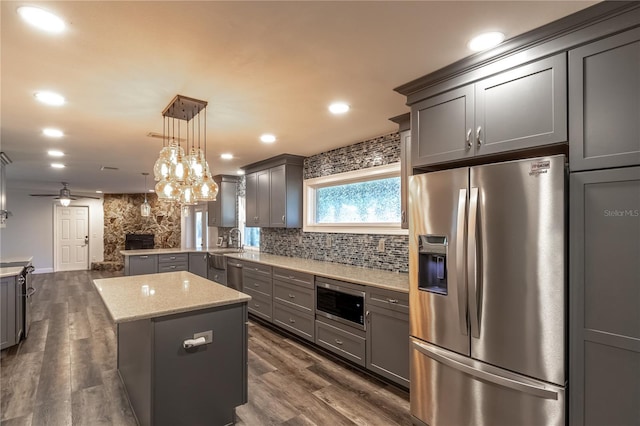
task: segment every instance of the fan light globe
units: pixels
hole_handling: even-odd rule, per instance
[[[60,200],[60,204],[64,207],[68,207],[70,204],[71,200],[68,198],[61,198]]]

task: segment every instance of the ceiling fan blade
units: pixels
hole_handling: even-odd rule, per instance
[[[60,194],[28,194],[31,196],[48,197],[55,197],[59,195]]]
[[[96,199],[100,199],[99,197],[89,196],[73,194],[69,195],[72,197],[83,198]]]

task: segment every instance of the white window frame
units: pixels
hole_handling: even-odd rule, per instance
[[[373,167],[304,180],[303,185],[303,232],[335,233],[376,234],[408,235],[408,230],[401,228],[401,223],[340,223],[320,224],[315,222],[316,212],[316,190],[323,187],[368,181],[393,177],[400,177],[401,170],[399,162],[386,165]]]

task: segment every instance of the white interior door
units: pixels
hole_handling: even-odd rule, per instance
[[[57,232],[56,251],[56,271],[87,270],[89,265],[88,260],[89,249],[88,242],[89,229],[88,218],[88,207],[84,206],[68,206],[70,207],[56,206],[57,218],[56,228]]]

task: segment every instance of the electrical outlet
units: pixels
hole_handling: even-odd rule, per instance
[[[325,245],[327,247],[331,247],[332,245],[332,237],[328,235],[326,238]]]
[[[383,238],[381,238],[378,243],[377,247],[377,251],[380,252],[384,252],[385,250],[385,239]]]
[[[300,236],[298,238],[298,244],[303,244],[303,238],[304,237]]]

